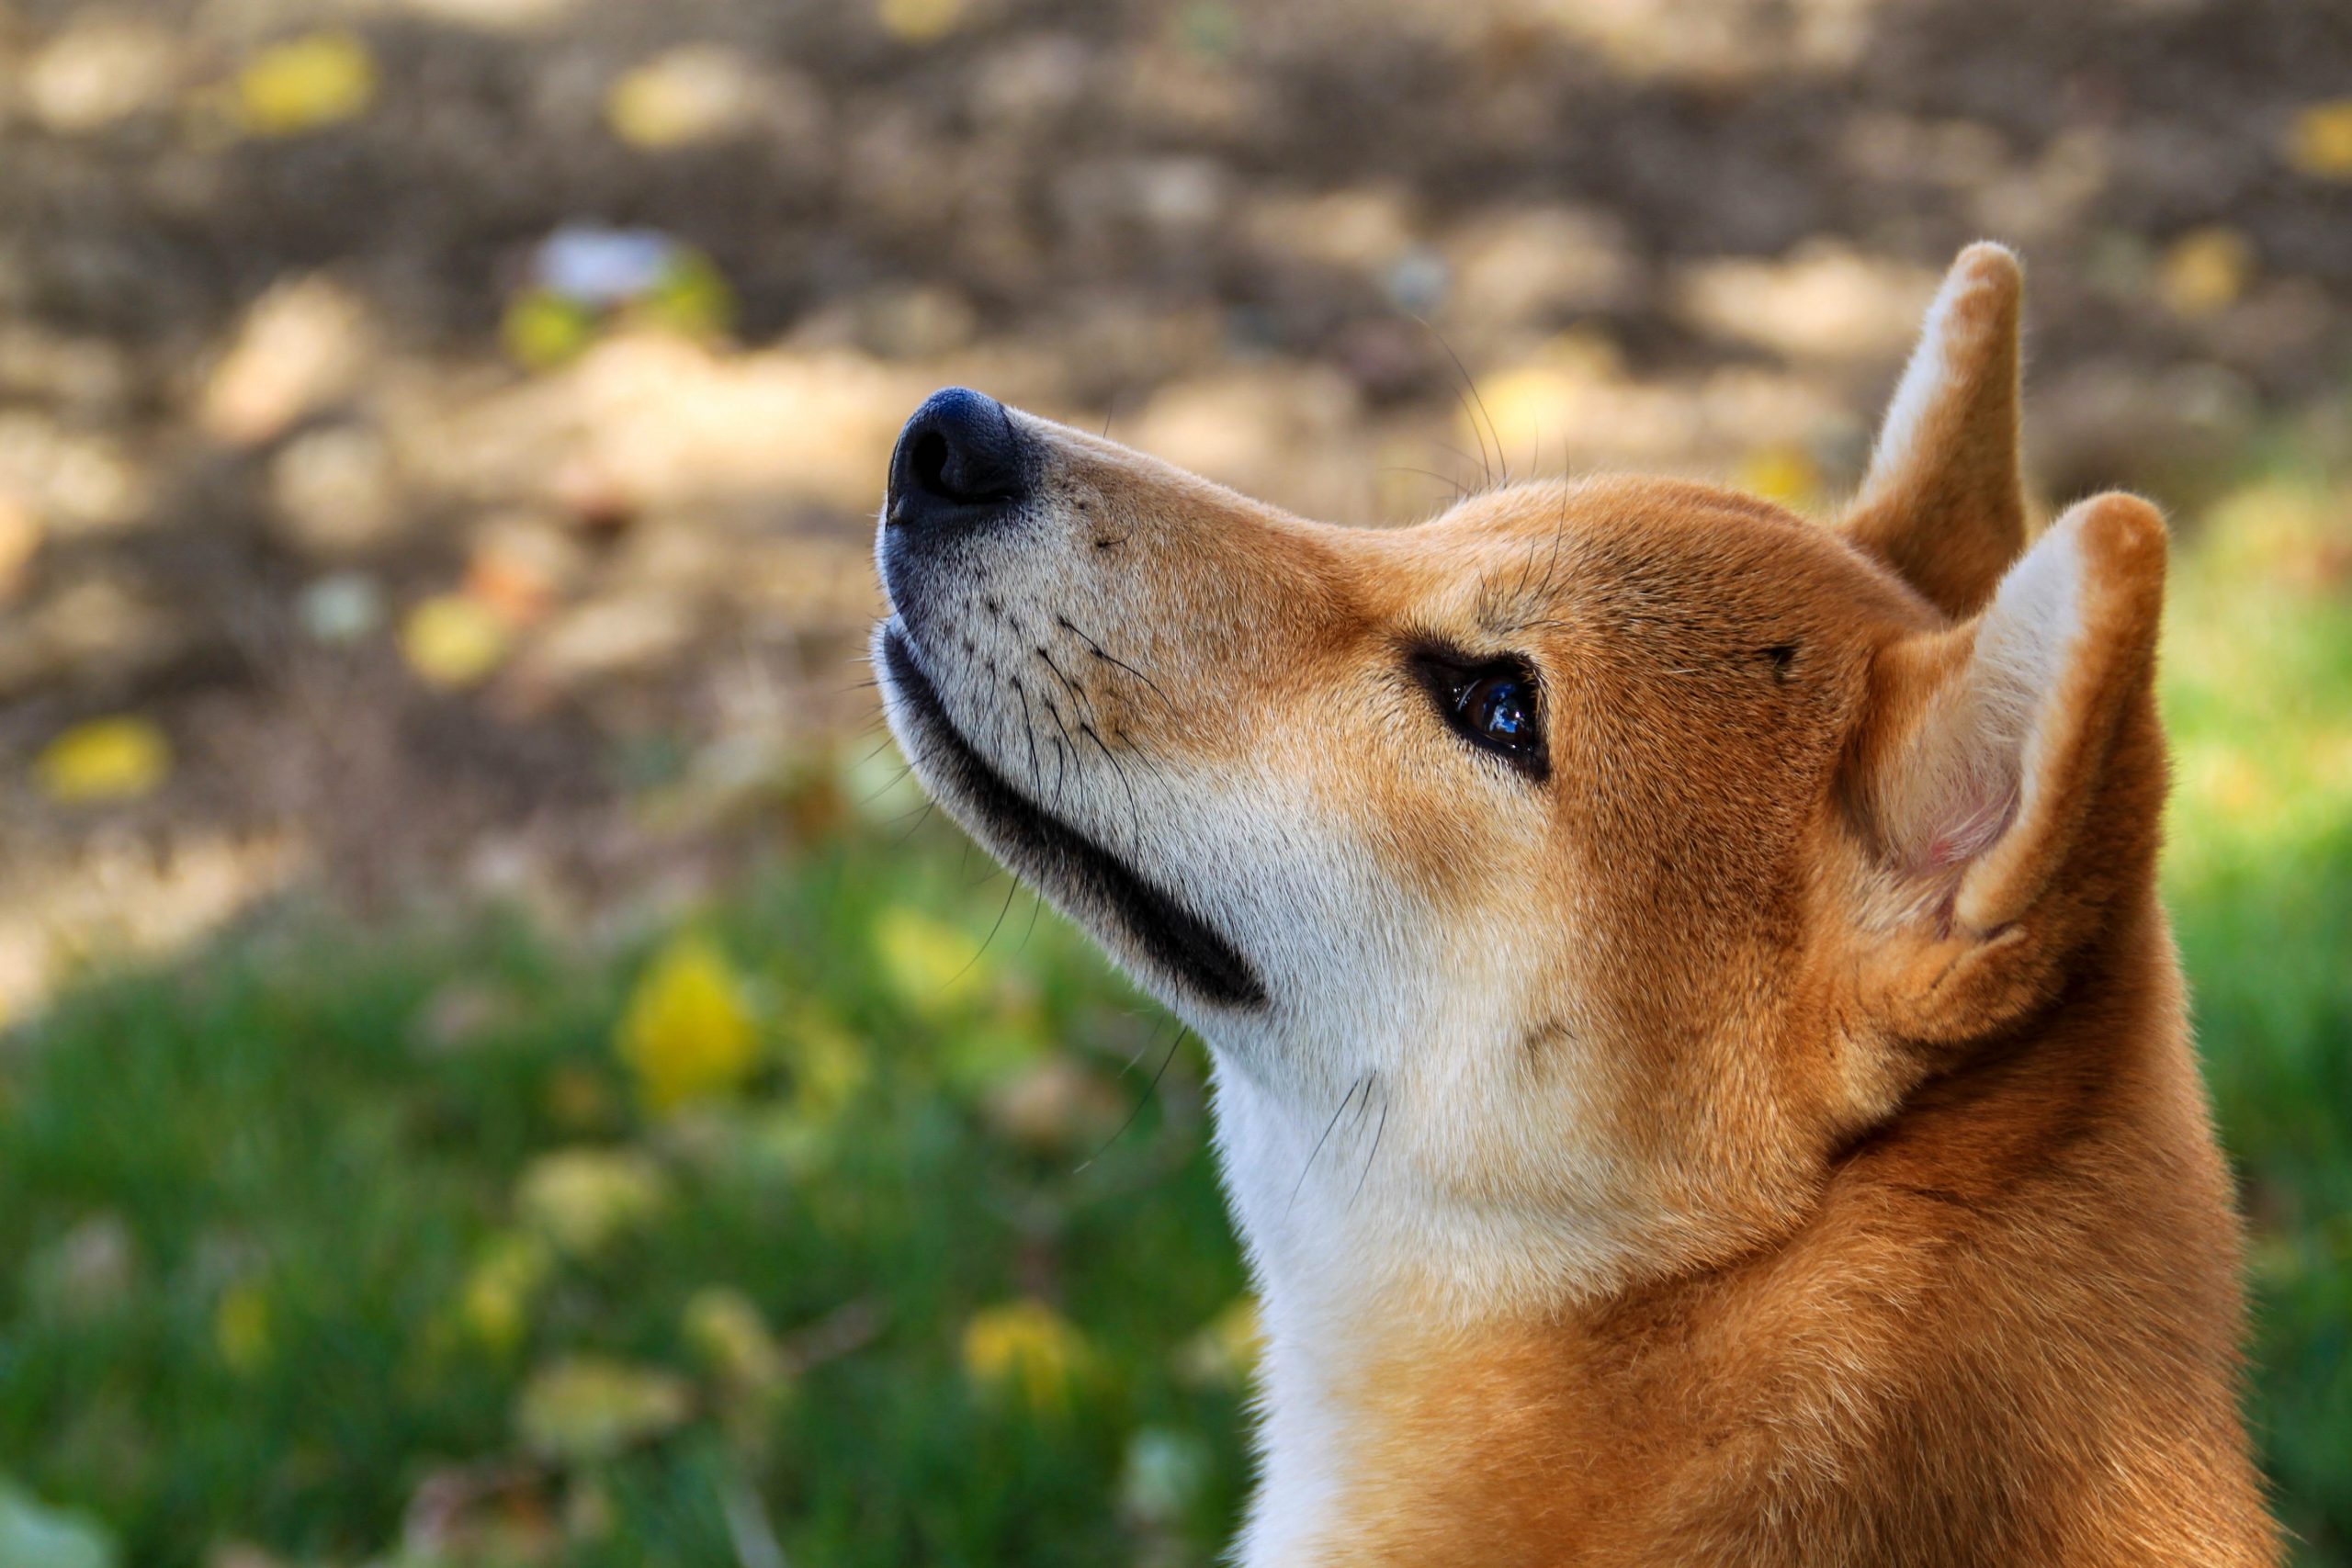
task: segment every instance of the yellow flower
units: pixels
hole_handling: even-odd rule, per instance
[[[153,722],[133,716],[119,716],[81,723],[62,733],[41,751],[35,765],[40,786],[50,797],[62,803],[137,798],[151,793],[169,776],[173,759],[168,740]]]
[[[758,1064],[755,1026],[735,974],[724,954],[707,940],[682,933],[655,956],[637,984],[617,1030],[616,1050],[636,1077],[641,1100],[658,1112],[695,1100],[735,1092]]]
[[[256,1371],[268,1360],[272,1348],[272,1315],[269,1300],[258,1283],[248,1281],[231,1286],[221,1296],[214,1314],[215,1347],[223,1363],[234,1371],[245,1374]]]
[[[2328,180],[2352,180],[2352,98],[2339,98],[2307,106],[2297,114],[2289,127],[2282,150],[2288,163],[2299,172]]]
[[[559,1151],[541,1157],[524,1171],[518,1186],[517,1205],[525,1220],[563,1251],[579,1257],[594,1256],[621,1235],[642,1226],[668,1206],[671,1185],[659,1166],[644,1155],[631,1151],[582,1148]]]
[[[969,1321],[963,1339],[963,1358],[967,1373],[986,1393],[1016,1396],[1032,1410],[1066,1410],[1075,1385],[1091,1357],[1088,1348],[1076,1327],[1041,1301],[1026,1299],[983,1310]]]
[[[310,34],[266,48],[244,67],[236,79],[232,102],[235,118],[248,131],[264,137],[299,134],[356,118],[366,111],[374,99],[378,83],[375,62],[362,40],[348,32],[334,31]]]

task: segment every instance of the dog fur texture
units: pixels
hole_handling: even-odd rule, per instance
[[[1007,412],[1026,475],[1017,496],[927,525],[891,502],[878,550],[893,608],[875,644],[890,720],[927,788],[978,839],[1096,936],[1211,1044],[1221,1165],[1265,1313],[1261,1483],[1238,1553],[1246,1564],[2265,1564],[2278,1551],[2239,1416],[2240,1239],[2154,880],[2166,762],[2152,690],[2167,535],[2147,502],[2110,493],[2077,503],[2030,540],[2018,467],[2019,268],[2007,250],[1978,244],[1954,264],[1894,397],[1862,491],[1835,527],[1710,486],[1628,477],[1518,484],[1474,496],[1419,527],[1357,531],[1304,522],[1088,434]],[[1544,732],[1541,756],[1513,761],[1464,739],[1425,677],[1429,662],[1524,671]]]

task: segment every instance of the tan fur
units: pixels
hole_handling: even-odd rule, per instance
[[[970,600],[961,624],[1048,623],[967,643],[992,673],[1065,650],[1069,680],[1031,667],[1020,696],[1053,696],[1132,766],[1281,793],[1305,842],[1374,866],[1389,895],[1319,916],[1322,882],[1295,875],[1317,955],[1367,975],[1440,953],[1407,996],[1469,983],[1509,1023],[1496,1038],[1424,1037],[1379,1060],[1383,1134],[1364,1169],[1394,1213],[1453,1216],[1332,1306],[1274,1314],[1277,1434],[1287,1365],[1307,1366],[1339,1443],[1335,1498],[1283,1559],[1304,1564],[2270,1563],[2278,1551],[2238,1417],[2239,1235],[2194,1058],[2154,871],[2166,770],[2152,688],[2166,542],[2154,510],[2125,495],[2084,502],[2007,581],[2025,538],[2017,460],[2018,267],[2005,251],[1965,252],[1931,321],[1932,376],[1897,399],[1902,418],[1842,532],[1711,487],[1629,478],[1521,486],[1478,497],[1414,530],[1355,533],[1297,521],[1091,436],[1029,421],[1051,452],[1055,535],[1005,571],[1027,607]],[[1423,637],[1537,666],[1554,766],[1540,787],[1468,756],[1399,670],[1399,648]],[[1273,985],[1272,1023],[1235,1028],[1172,994],[1251,1092],[1316,1125],[1355,1072]],[[1106,843],[1153,855],[1180,807],[1120,818],[1098,763],[1065,804]],[[1281,1221],[1236,1187],[1270,1292],[1283,1292]],[[2037,645],[2039,591],[2079,618],[2071,640]],[[1497,1085],[1511,1125],[1460,1123],[1472,1087]],[[1509,1219],[1562,1247],[1450,1238]],[[1046,785],[977,722],[1010,778]]]

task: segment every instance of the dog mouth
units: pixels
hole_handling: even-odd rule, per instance
[[[968,742],[948,716],[936,687],[921,666],[903,624],[895,618],[885,624],[877,639],[882,677],[914,734],[910,747],[927,783],[1011,869],[1071,909],[1117,930],[1146,961],[1209,1003],[1238,1009],[1263,1007],[1269,997],[1252,964],[1206,920],[1081,831],[1033,803]]]

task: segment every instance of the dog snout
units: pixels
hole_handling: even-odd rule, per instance
[[[1032,453],[1005,406],[984,394],[961,387],[936,391],[918,408],[900,433],[890,464],[887,520],[890,525],[919,527],[954,522],[974,522],[1008,511],[1027,495]]]

